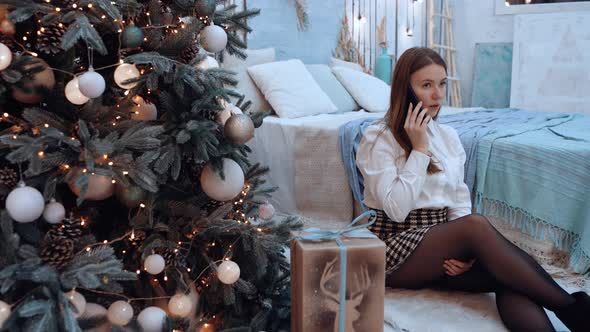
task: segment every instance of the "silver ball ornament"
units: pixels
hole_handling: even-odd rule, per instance
[[[202,46],[205,50],[209,52],[214,53],[222,51],[226,47],[228,38],[226,31],[222,27],[215,25],[209,25],[204,28],[200,33],[200,41]]]
[[[107,315],[107,309],[99,304],[93,303],[87,303],[85,311],[80,317],[80,319],[99,319]],[[93,328],[89,329],[85,329],[84,332],[107,332],[111,331],[111,327],[108,321],[107,321]]]
[[[50,203],[47,204],[43,212],[43,216],[46,221],[51,224],[57,224],[61,222],[65,217],[66,212],[64,206],[60,203],[55,200],[56,199],[51,199]]]
[[[223,172],[226,179],[222,179],[220,175],[216,172],[210,163],[205,166],[200,177],[200,183],[203,190],[208,197],[218,201],[227,201],[237,196],[241,191],[244,185],[244,173],[240,166],[234,160],[227,158],[223,158]]]
[[[264,220],[271,220],[275,213],[275,209],[273,205],[267,202],[259,206],[259,217]]]
[[[39,218],[43,213],[45,206],[44,196],[35,188],[27,186],[22,181],[17,187],[10,192],[6,199],[5,205],[8,213],[12,219],[20,223],[26,223],[31,222]]]
[[[166,315],[165,311],[158,307],[151,306],[142,310],[137,317],[137,321],[141,327],[143,332],[161,332]]]
[[[220,67],[219,64],[216,59],[210,56],[207,56],[207,57],[196,64],[196,67],[202,70],[205,70],[214,68],[218,68]]]
[[[102,95],[105,90],[106,84],[104,78],[91,67],[87,72],[78,77],[78,86],[81,93],[85,96],[89,98],[96,98]]]
[[[226,260],[220,264],[217,269],[217,274],[220,281],[225,284],[233,284],[239,279],[240,275],[240,270],[239,265],[234,262],[230,260]]]
[[[110,323],[114,325],[120,326],[124,326],[128,324],[132,320],[134,312],[132,306],[128,302],[119,300],[119,301],[114,302],[108,307],[107,317]]]
[[[240,145],[244,144],[254,137],[254,132],[255,128],[253,123],[251,119],[248,115],[244,114],[234,114],[229,118],[225,124],[224,129],[224,135],[231,143]]]

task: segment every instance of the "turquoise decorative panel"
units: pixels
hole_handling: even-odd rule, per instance
[[[509,107],[510,103],[512,69],[513,43],[478,43],[475,47],[475,61],[473,83],[472,98],[471,105],[475,107],[498,108],[504,108]]]

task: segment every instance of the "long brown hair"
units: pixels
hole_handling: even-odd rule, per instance
[[[383,120],[392,133],[396,140],[404,150],[406,159],[408,158],[413,147],[409,138],[404,128],[405,120],[407,115],[410,102],[412,102],[415,108],[417,101],[411,86],[410,81],[411,75],[415,72],[431,64],[436,64],[442,66],[447,71],[446,64],[439,54],[429,48],[416,48],[407,49],[400,57],[397,62],[393,73],[390,98],[390,107]],[[434,163],[431,159],[427,169],[427,174],[432,174],[442,171]]]

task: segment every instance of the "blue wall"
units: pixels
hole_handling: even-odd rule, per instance
[[[332,52],[336,46],[341,23],[341,19],[344,14],[344,0],[317,0],[307,1],[310,26],[305,32],[297,30],[297,18],[292,0],[248,0],[248,8],[261,8],[261,14],[249,21],[249,25],[254,29],[248,38],[248,47],[252,49],[275,47],[278,60],[283,60],[296,58],[300,59],[305,63],[328,63]]]

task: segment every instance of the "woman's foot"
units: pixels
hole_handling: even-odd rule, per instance
[[[590,296],[584,292],[576,292],[571,294],[575,298],[575,302],[569,305],[554,311],[557,317],[573,332],[586,332],[590,331]]]

